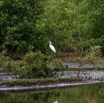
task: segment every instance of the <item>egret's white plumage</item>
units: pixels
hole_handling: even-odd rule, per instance
[[[55,48],[52,44],[50,40],[49,42],[49,48],[55,53],[56,53],[56,49]]]
[[[58,103],[57,99],[55,102],[54,100],[54,103]]]

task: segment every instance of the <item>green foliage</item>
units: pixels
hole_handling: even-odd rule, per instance
[[[37,52],[33,53],[35,52],[29,52],[31,53],[27,53],[24,57],[24,58],[20,63],[16,65],[16,73],[20,75],[18,76],[21,78],[42,78],[51,77],[55,76],[57,70],[58,70],[62,68],[60,63],[60,66],[59,63],[55,61],[53,61],[51,57],[47,57],[49,56],[42,54],[41,52]]]
[[[85,0],[77,0],[79,1],[73,0],[75,1],[71,0],[69,1],[67,0],[47,0],[45,4],[44,5],[44,12],[41,18],[37,23],[37,29],[44,32],[47,36],[50,36],[51,40],[55,42],[55,46],[59,49],[58,50],[66,51],[64,50],[70,50],[79,51],[81,55],[82,52],[87,49],[92,45],[94,46],[99,45],[104,47],[103,43],[104,41],[104,29],[103,31],[104,24],[103,19],[104,21],[104,15],[103,11],[104,5],[103,1],[99,0],[101,1],[93,0],[94,1]]]
[[[101,46],[96,46],[92,47],[92,45],[86,53],[86,56],[88,59],[89,60],[92,62],[93,62],[99,57],[101,57]]]
[[[1,21],[0,26],[1,31],[0,38],[0,49],[1,51],[5,49],[6,49],[8,54],[12,57],[17,53],[20,54],[26,54],[27,52],[40,50],[42,53],[46,53],[48,51],[47,47],[48,43],[49,40],[53,42],[58,51],[72,51],[80,53],[80,54],[84,52],[92,46],[100,45],[103,52],[104,48],[104,21],[103,23],[104,17],[104,4],[103,0],[69,0],[22,0],[24,1],[18,0],[1,0],[0,3],[1,12],[0,21]]]
[[[0,53],[0,67],[5,68],[5,69],[9,68],[10,64],[11,58],[7,57],[2,53]]]
[[[18,62],[12,59],[8,56],[5,56],[6,51],[2,51],[4,52],[0,53],[0,68],[2,68],[1,71],[14,72],[14,68],[16,64],[17,65],[19,62],[18,60]]]
[[[42,0],[22,0],[24,1],[18,0],[1,0],[0,5],[1,10],[1,14],[0,21],[1,21],[0,26],[1,30],[0,39],[0,48],[1,50],[6,49],[8,53],[9,53],[11,57],[12,55],[13,57],[14,53],[18,52],[23,54],[29,52],[27,51],[33,50],[35,51],[40,48],[40,46],[38,42],[41,38],[41,35],[38,34],[36,28],[35,30],[36,23],[36,19],[37,21],[40,17],[38,16],[43,12],[42,7]],[[42,39],[41,42],[42,44]]]

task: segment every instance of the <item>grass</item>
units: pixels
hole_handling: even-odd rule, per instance
[[[73,82],[77,81],[75,82],[82,81],[81,79],[77,79],[63,78],[43,78],[41,79],[21,79],[9,81],[2,82],[0,85],[13,86],[25,86],[38,85],[44,85],[58,83],[64,83]]]

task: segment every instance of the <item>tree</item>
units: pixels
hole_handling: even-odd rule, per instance
[[[11,55],[15,52],[20,52],[24,53],[29,51],[31,50],[35,51],[40,50],[45,53],[46,53],[48,49],[47,48],[48,41],[52,41],[54,44],[57,50],[64,51],[77,51],[79,55],[79,51],[82,55],[84,51],[84,50],[89,49],[91,45],[92,46],[100,45],[103,52],[104,46],[104,29],[103,31],[104,24],[103,19],[104,21],[104,5],[103,0],[69,0],[23,0],[25,1],[17,0],[1,0],[0,6],[1,8],[1,19],[0,17],[1,23],[1,28],[0,43],[1,47],[0,48],[1,50],[6,49]]]
[[[39,46],[37,42],[40,38],[40,34],[39,36],[36,29],[35,30],[36,22],[40,17],[40,14],[43,12],[42,7],[42,0],[22,0],[24,1],[18,0],[2,0],[0,4],[1,12],[1,18],[0,16],[1,25],[0,23],[1,31],[0,44],[1,50],[6,49],[12,57],[14,55],[12,54],[17,52],[21,53],[25,53],[32,49],[36,50],[37,47],[37,50]]]

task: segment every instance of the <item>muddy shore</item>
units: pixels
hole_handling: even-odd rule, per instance
[[[103,82],[97,81],[87,81],[85,82],[84,80],[83,82],[79,82],[67,83],[57,83],[59,84],[55,83],[57,84],[43,85],[38,85],[24,86],[14,86],[10,87],[6,86],[0,87],[0,91],[18,91],[31,90],[38,90],[51,89],[62,88],[69,87],[80,86],[89,84],[100,83],[104,83],[104,80]]]
[[[57,78],[66,78],[73,79],[73,81],[63,81],[59,82],[58,80],[58,82],[50,81],[46,83],[33,83],[31,84],[25,83],[25,85],[21,83],[19,85],[14,83],[13,85],[3,84],[2,83],[6,81],[10,82],[13,81],[18,80],[18,75],[15,75],[11,73],[7,72],[8,73],[4,72],[0,72],[0,91],[9,91],[7,90],[14,91],[29,90],[34,89],[38,90],[41,89],[60,88],[64,87],[77,86],[88,84],[97,83],[104,82],[104,72],[103,68],[102,70],[97,69],[99,70],[89,70],[88,68],[93,68],[93,65],[91,64],[85,64],[81,66],[83,67],[80,67],[81,68],[87,68],[86,70],[81,70],[79,71],[79,64],[80,66],[80,64],[76,62],[73,62],[69,63],[65,63],[63,64],[69,68],[73,68],[72,69],[71,71],[63,71],[57,72]],[[101,66],[104,67],[103,65],[99,66],[101,67]]]
[[[56,73],[58,74],[58,78],[62,78],[64,80],[57,81],[56,79],[56,82],[54,77],[54,80],[47,81],[46,79],[46,82],[42,82],[30,83],[29,81],[24,84],[24,83],[21,82],[25,80],[22,80],[19,84],[19,81],[16,85],[16,82],[12,83],[9,85],[9,81],[11,81],[10,79],[7,84],[2,82],[0,84],[0,91],[19,91],[26,90],[30,90],[34,89],[35,90],[48,89],[61,88],[66,87],[79,86],[88,84],[97,83],[102,83],[100,82],[104,83],[104,70],[98,71],[94,70],[90,71],[80,71],[79,76],[79,80],[77,76],[78,74],[78,72],[76,71],[64,71],[62,76],[61,72]],[[14,80],[15,82],[16,78],[18,81],[17,76],[15,79],[13,76],[15,75],[12,75],[12,76],[9,74],[6,75],[10,76],[14,78],[12,78],[12,82]]]

